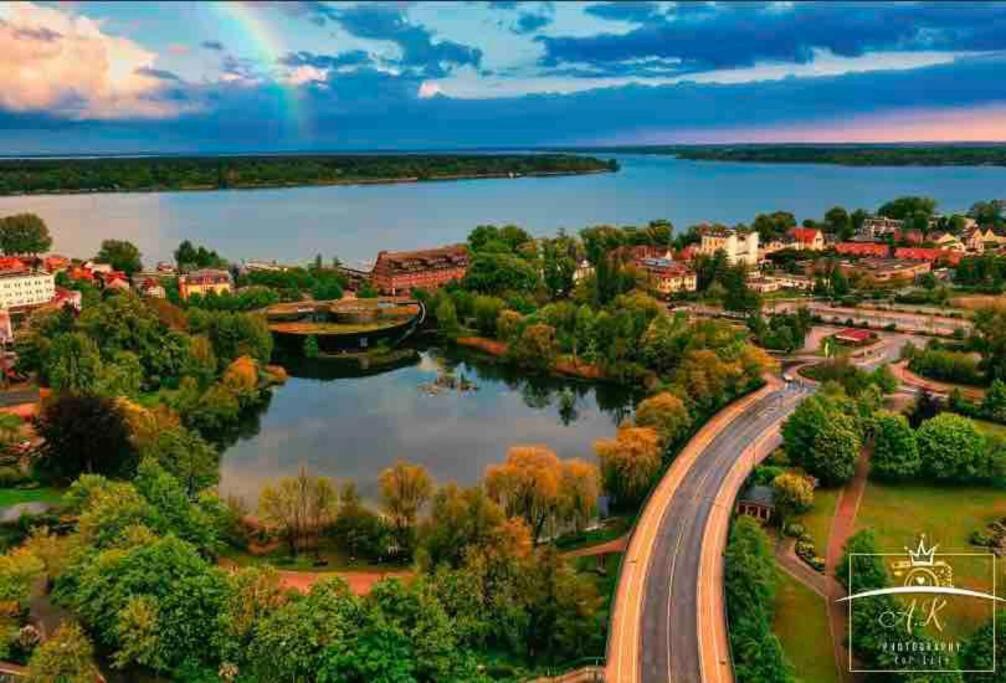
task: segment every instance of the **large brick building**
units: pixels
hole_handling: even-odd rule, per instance
[[[374,287],[383,294],[394,295],[408,294],[412,289],[435,289],[453,280],[460,280],[466,274],[469,263],[469,255],[466,245],[460,244],[430,249],[405,252],[380,251],[370,277]]]
[[[230,274],[227,270],[213,269],[203,269],[190,272],[179,276],[178,281],[179,295],[184,301],[194,294],[205,296],[211,292],[218,295],[229,293],[233,290],[233,282]]]

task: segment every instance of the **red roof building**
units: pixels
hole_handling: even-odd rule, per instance
[[[819,230],[815,228],[793,228],[788,231],[788,235],[793,241],[799,249],[820,251],[824,248],[824,240],[823,233]]]
[[[45,257],[43,260],[43,268],[50,273],[67,270],[70,266],[70,259],[64,256],[54,254]]]
[[[453,280],[460,280],[466,275],[469,263],[469,255],[466,245],[460,244],[430,249],[405,252],[379,251],[371,276],[372,283],[377,290],[384,294],[396,295],[410,292],[413,288],[429,290],[438,288]]]
[[[840,242],[835,245],[836,252],[843,255],[886,258],[889,254],[889,249],[888,245],[881,243],[859,242]]]
[[[900,247],[895,250],[895,258],[919,261],[927,261],[931,263],[943,262],[952,265],[957,265],[961,258],[962,254],[956,251],[943,249],[914,247]]]
[[[851,328],[847,328],[836,332],[833,336],[836,341],[847,344],[860,345],[870,342],[874,337],[873,333],[867,330]]]
[[[2,256],[0,259],[0,271],[9,272],[22,271],[27,269],[24,263],[20,258],[9,256]]]
[[[94,273],[88,268],[81,266],[72,266],[68,272],[68,276],[71,280],[80,281],[93,282],[95,278]]]

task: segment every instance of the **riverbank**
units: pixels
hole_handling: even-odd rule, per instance
[[[572,358],[559,358],[550,366],[550,371],[562,375],[586,380],[597,381],[609,379],[600,366],[576,360]],[[507,354],[508,346],[505,342],[477,336],[457,337],[454,341],[457,345],[479,351],[497,357],[502,357]]]

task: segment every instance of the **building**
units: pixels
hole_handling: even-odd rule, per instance
[[[775,509],[774,500],[774,492],[771,486],[761,485],[751,485],[738,498],[736,505],[736,513],[752,517],[763,523],[769,522]]]
[[[814,281],[810,276],[785,273],[763,274],[751,272],[746,283],[750,289],[763,294],[777,291],[781,289],[793,289],[803,291],[809,291],[813,289]]]
[[[159,261],[156,265],[155,270],[157,274],[164,276],[172,276],[177,273],[177,269],[173,263],[163,261]]]
[[[114,290],[119,290],[126,291],[130,289],[129,279],[125,272],[112,270],[110,271],[98,271],[97,278],[103,289]]]
[[[573,274],[573,280],[575,284],[586,278],[594,274],[594,268],[587,259],[582,259],[577,265]]]
[[[863,257],[871,257],[884,258],[889,256],[890,250],[887,244],[871,242],[840,242],[835,245],[835,251],[841,255]]]
[[[137,291],[143,296],[155,298],[166,298],[166,291],[163,285],[156,278],[146,278],[137,285],[136,286]]]
[[[885,236],[903,228],[904,222],[901,220],[893,219],[882,216],[871,216],[865,218],[857,233],[857,237],[867,241],[879,239]]]
[[[221,294],[233,292],[233,282],[230,274],[227,270],[211,269],[201,269],[178,276],[179,297],[184,300],[195,294],[205,296],[210,293]]]
[[[71,264],[70,259],[64,256],[53,254],[46,256],[43,260],[43,269],[51,273],[69,270]]]
[[[894,257],[897,259],[903,259],[915,261],[926,261],[933,264],[938,263],[946,263],[950,265],[957,265],[962,257],[962,252],[935,248],[907,247],[900,247],[895,249]]]
[[[53,274],[42,271],[30,271],[22,268],[0,271],[0,308],[7,309],[45,304],[55,297],[55,279]]]
[[[912,282],[919,276],[931,271],[931,265],[929,261],[916,261],[898,258],[866,258],[856,261],[849,261],[845,260],[839,263],[839,267],[845,275],[856,275],[876,283],[905,282]]]
[[[71,280],[84,282],[93,283],[95,279],[94,273],[90,269],[83,266],[71,266],[68,272],[68,276]]]
[[[668,295],[681,291],[691,292],[697,290],[697,278],[695,273],[688,265],[673,260],[668,252],[664,257],[646,257],[633,261],[637,268],[646,273],[655,290],[664,295]]]
[[[68,306],[79,313],[82,309],[82,303],[83,297],[81,292],[76,290],[70,290],[62,288],[56,288],[55,294],[50,304],[55,307],[61,309]]]
[[[824,236],[821,230],[814,228],[793,228],[788,231],[788,236],[792,242],[794,247],[801,250],[822,251],[825,247]]]
[[[869,344],[873,342],[876,335],[868,329],[845,328],[832,335],[835,341],[846,345],[861,346]]]
[[[702,230],[699,252],[706,255],[712,255],[719,251],[725,252],[729,264],[742,263],[752,267],[756,267],[759,259],[759,237],[757,231],[741,231],[718,227],[710,227]]]
[[[407,294],[413,289],[436,289],[451,281],[462,279],[467,272],[469,261],[467,246],[460,244],[430,249],[405,252],[396,252],[382,251],[378,253],[376,262],[370,276],[373,286],[382,293],[390,295]]]
[[[927,241],[937,246],[937,248],[962,252],[965,251],[965,246],[956,235],[946,232],[937,232],[930,235]]]

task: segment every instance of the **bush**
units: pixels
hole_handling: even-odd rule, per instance
[[[10,466],[0,466],[0,487],[5,488],[10,488],[27,482],[32,479],[19,468]]]
[[[805,528],[801,523],[791,522],[786,525],[785,532],[786,535],[794,538],[801,538],[805,533]]]

